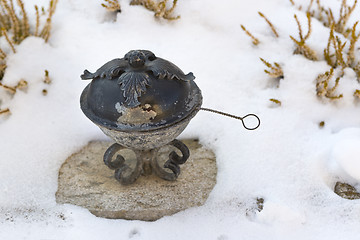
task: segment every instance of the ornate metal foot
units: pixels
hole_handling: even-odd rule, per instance
[[[190,154],[189,150],[185,144],[180,141],[175,139],[171,142],[168,144],[175,147],[181,151],[182,155],[182,157],[181,157],[174,151],[173,151],[169,154],[169,158],[170,159],[165,162],[164,167],[169,169],[173,172],[171,173],[167,172],[167,171],[160,167],[156,158],[153,158],[153,161],[151,165],[156,175],[166,180],[167,180],[171,181],[176,180],[180,173],[180,164],[184,164],[188,158],[189,158]]]
[[[189,150],[185,144],[180,141],[175,139],[168,144],[173,146],[181,151],[182,156],[179,156],[174,150],[169,154],[169,158],[164,164],[163,168],[159,166],[157,157],[159,148],[148,150],[132,150],[136,155],[136,165],[134,169],[131,169],[125,162],[124,157],[119,154],[116,156],[115,160],[112,160],[115,154],[119,151],[126,148],[116,143],[115,143],[107,149],[104,155],[104,162],[110,169],[115,170],[115,177],[121,184],[126,185],[133,183],[142,174],[149,175],[153,172],[158,176],[166,180],[172,181],[176,180],[180,173],[180,166],[178,165],[185,163],[188,158],[189,158],[190,154]],[[167,172],[164,168],[169,168],[172,172]]]
[[[131,169],[127,164],[126,166],[124,157],[119,154],[117,155],[115,160],[113,162],[112,159],[116,152],[120,151],[121,150],[126,148],[116,143],[115,143],[109,147],[106,151],[104,155],[104,162],[110,169],[115,170],[115,177],[121,184],[126,185],[133,183],[141,174],[142,172],[142,159],[137,157],[137,161],[136,165],[134,169]]]

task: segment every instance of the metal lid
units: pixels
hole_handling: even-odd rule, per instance
[[[90,73],[87,69],[81,77],[83,80],[92,79],[91,83],[84,89],[81,98],[81,108],[87,117],[95,123],[108,128],[123,131],[148,131],[170,126],[188,117],[193,117],[200,108],[202,103],[202,99],[201,92],[193,80],[195,78],[191,72],[185,75],[179,68],[170,62],[161,58],[156,57],[152,52],[145,50],[132,50],[124,56],[124,58],[112,60],[105,64],[94,73]]]

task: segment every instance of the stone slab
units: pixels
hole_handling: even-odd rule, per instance
[[[78,152],[69,157],[62,166],[59,172],[58,187],[56,198],[57,202],[62,204],[66,203],[81,206],[88,209],[91,213],[99,217],[115,219],[121,219],[154,221],[164,216],[171,215],[188,208],[203,205],[216,182],[216,176],[217,170],[214,152],[203,147],[195,140],[183,140],[190,150],[190,156],[186,163],[181,166],[181,173],[176,181],[166,181],[154,175],[146,176],[140,176],[133,184],[126,186],[121,185],[114,177],[114,171],[108,168],[103,162],[103,154],[113,142],[97,141],[91,142]],[[169,153],[172,149],[168,145],[159,151],[159,162],[165,162]],[[119,152],[129,161],[135,161],[135,155],[129,150],[123,152]]]
[[[356,188],[349,184],[340,182],[335,183],[334,192],[341,197],[346,199],[353,200],[360,199],[360,193],[356,191]]]

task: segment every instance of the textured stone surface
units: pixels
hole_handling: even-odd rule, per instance
[[[185,164],[181,165],[181,173],[179,177],[176,181],[168,181],[161,179],[154,175],[148,176],[140,176],[135,183],[128,186],[121,185],[114,177],[114,171],[109,169],[103,162],[103,154],[113,142],[103,142],[97,141],[91,142],[79,152],[74,154],[68,158],[62,166],[59,173],[58,190],[56,194],[57,203],[68,203],[84,207],[90,210],[90,212],[99,217],[110,218],[134,219],[150,221],[157,220],[163,216],[170,215],[191,207],[203,205],[216,182],[216,167],[215,156],[213,152],[204,148],[194,140],[185,140],[184,143],[190,148],[190,157]],[[159,162],[165,162],[170,151],[169,147],[165,147],[160,150],[159,158]],[[135,155],[129,150],[119,152],[129,161],[134,160]]]
[[[360,193],[356,191],[355,187],[354,187],[349,184],[345,183],[337,182],[334,188],[334,192],[341,197],[347,199],[351,200],[360,199]]]

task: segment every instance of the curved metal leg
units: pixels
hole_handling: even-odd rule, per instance
[[[171,142],[168,144],[172,145],[181,151],[182,155],[182,157],[181,157],[174,151],[172,151],[169,155],[169,160],[165,162],[164,167],[169,169],[173,172],[171,173],[170,173],[161,168],[158,163],[156,157],[151,158],[151,164],[155,173],[160,177],[166,180],[172,181],[177,179],[180,173],[180,166],[178,165],[185,163],[188,158],[189,158],[190,154],[189,150],[185,144],[180,141],[175,139]]]
[[[136,165],[134,169],[131,169],[125,162],[125,158],[118,153],[115,159],[116,160],[112,160],[115,154],[119,151],[126,148],[116,143],[115,143],[109,147],[106,151],[104,155],[104,162],[110,169],[115,170],[115,177],[120,183],[124,185],[128,185],[136,181],[137,178],[142,174],[149,175],[153,172],[158,176],[166,180],[173,181],[177,179],[180,173],[180,166],[178,165],[185,163],[188,158],[189,158],[190,154],[189,150],[185,144],[180,141],[176,139],[169,143],[169,144],[180,150],[183,156],[179,156],[174,150],[169,155],[169,159],[165,163],[163,167],[160,167],[157,158],[158,149],[146,150],[132,150],[136,155]],[[169,168],[172,172],[167,172],[164,168]]]
[[[126,185],[133,183],[140,176],[142,172],[143,161],[138,152],[136,150],[137,161],[136,165],[134,169],[132,169],[127,165],[125,163],[125,159],[119,154],[117,155],[115,160],[113,162],[112,159],[116,152],[120,151],[121,150],[126,148],[116,143],[115,143],[109,147],[106,151],[104,155],[104,162],[110,169],[115,170],[115,177],[121,184]]]

